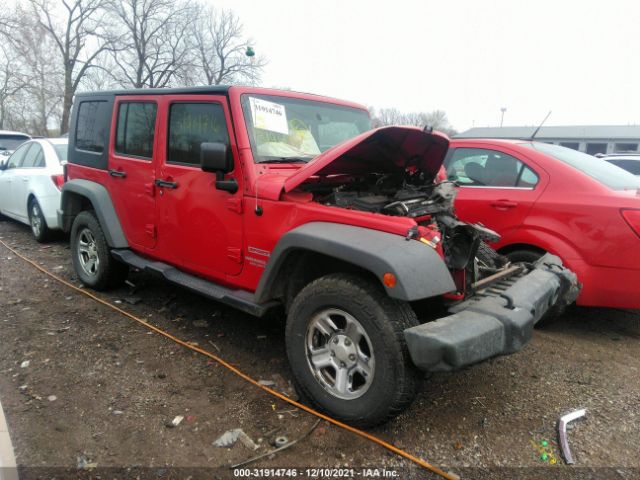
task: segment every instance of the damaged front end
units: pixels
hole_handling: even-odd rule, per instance
[[[516,264],[505,269],[506,273],[496,279],[479,285],[473,295],[464,301],[453,304],[449,309],[451,315],[407,329],[404,334],[413,363],[419,368],[426,371],[445,371],[457,369],[495,356],[513,353],[521,349],[531,338],[534,325],[552,310],[559,310],[575,301],[580,290],[580,286],[574,273],[563,267],[560,258],[547,253],[534,264]]]
[[[285,181],[285,192],[298,189],[312,194],[314,201],[324,205],[385,215],[407,217],[415,221],[415,227],[406,232],[407,239],[419,241],[435,249],[446,262],[456,285],[456,290],[446,296],[451,300],[462,300],[472,292],[475,283],[503,268],[507,262],[486,244],[500,239],[496,233],[480,225],[463,222],[456,217],[453,206],[457,188],[452,182],[437,183],[436,179],[449,147],[448,137],[436,132],[412,127],[383,127],[363,134],[324,152]]]
[[[297,188],[312,194],[314,201],[323,205],[392,216],[408,217],[416,222],[406,233],[406,240],[422,242],[439,253],[453,278],[456,289],[444,295],[451,315],[404,330],[405,337],[412,360],[417,367],[427,371],[450,370],[472,364],[496,355],[512,353],[520,349],[530,339],[533,326],[551,309],[557,310],[575,301],[580,290],[575,274],[563,267],[559,257],[547,255],[534,264],[512,264],[487,245],[500,239],[499,235],[482,225],[463,222],[456,217],[454,207],[457,186],[451,182],[435,182],[448,148],[448,140],[439,134],[408,127],[387,127],[364,134],[323,154],[287,180],[284,187],[287,192]],[[428,271],[424,281],[429,281]]]
[[[407,239],[420,241],[435,249],[443,258],[450,271],[456,285],[456,291],[445,295],[450,300],[462,300],[473,292],[473,286],[479,281],[504,269],[508,261],[489,247],[486,242],[497,242],[500,235],[481,225],[463,222],[456,217],[453,206],[457,188],[452,182],[430,183],[419,173],[403,172],[384,174],[369,174],[347,183],[330,187],[321,183],[306,186],[314,193],[317,202],[326,205],[387,215],[408,217],[415,220],[416,226],[407,231]]]

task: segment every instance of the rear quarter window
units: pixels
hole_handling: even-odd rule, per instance
[[[76,100],[73,111],[69,139],[69,162],[94,168],[107,169],[108,165],[108,149],[110,132],[111,118],[113,107],[114,95],[95,95],[79,96]]]
[[[104,139],[104,125],[100,118],[99,111],[104,102],[98,101],[87,101],[79,103],[78,112],[76,132],[76,140],[75,145],[77,149],[98,153],[103,152],[105,144]]]

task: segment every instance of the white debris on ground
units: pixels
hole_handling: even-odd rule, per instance
[[[251,450],[255,450],[260,447],[241,429],[233,429],[226,432],[222,435],[214,442],[213,441],[213,446],[218,447],[230,447],[234,445],[238,440],[247,448]]]

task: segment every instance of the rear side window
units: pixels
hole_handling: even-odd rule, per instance
[[[8,168],[15,168],[20,167],[24,159],[25,155],[31,147],[32,145],[31,143],[20,146],[9,158],[8,163]]]
[[[170,106],[168,141],[168,163],[175,163],[189,165],[200,165],[200,144],[206,142],[213,142],[229,144],[229,137],[223,108],[220,104],[212,103],[177,103]]]
[[[20,167],[25,168],[31,168],[44,166],[44,156],[43,151],[41,146],[35,143],[34,143],[29,150],[25,156]]]
[[[523,143],[522,145],[550,156],[589,176],[600,183],[613,190],[636,189],[640,187],[639,181],[634,175],[603,160],[587,154],[562,147],[554,145],[550,145],[535,142],[531,143]]]
[[[150,159],[153,157],[153,151],[157,105],[151,102],[128,102],[119,104],[115,151],[120,154]]]
[[[77,124],[75,138],[75,147],[78,149],[98,153],[103,152],[104,148],[105,126],[102,121],[102,115],[100,115],[100,109],[107,102],[101,101],[86,101],[80,103],[77,116]]]
[[[44,152],[43,148],[39,145],[37,145],[37,151],[33,166],[38,168],[47,166],[46,165],[44,153]]]
[[[503,152],[488,149],[470,148],[457,148],[445,161],[448,179],[456,182],[463,186],[496,187],[525,188],[534,188],[539,179],[536,173],[522,162],[514,157]]]

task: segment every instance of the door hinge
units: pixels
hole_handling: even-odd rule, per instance
[[[241,248],[233,247],[228,247],[227,250],[227,254],[228,258],[237,263],[241,263],[242,261],[242,253]]]
[[[242,205],[242,200],[239,198],[234,197],[232,198],[227,199],[226,205],[228,209],[237,213],[241,214],[243,210]]]
[[[145,231],[151,238],[155,239],[156,237],[156,226],[153,224],[145,224]]]

